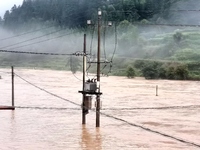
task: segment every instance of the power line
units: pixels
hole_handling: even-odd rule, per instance
[[[32,52],[20,51],[16,51],[4,50],[0,50],[0,52],[9,53],[16,53],[25,54],[29,54],[42,55],[51,55],[64,56],[69,55],[67,56],[72,55],[77,55],[77,53],[68,54],[56,53],[44,53]]]
[[[53,27],[55,26],[51,26],[47,27],[39,29],[32,31],[31,31],[24,33],[13,36],[8,37],[6,38],[0,39],[0,41],[2,41],[14,38],[22,36],[28,34],[37,32],[43,30],[48,29]]]
[[[178,27],[192,27],[199,28],[200,26],[200,25],[196,25],[182,24],[161,24],[147,23],[140,23],[134,22],[131,24],[136,25],[141,25],[145,26],[143,25],[148,26],[165,26]]]
[[[118,41],[118,37],[116,23],[115,26],[115,45],[113,53],[111,59],[111,63],[113,60],[114,56],[116,52]]]
[[[95,30],[95,25],[94,23],[92,30],[92,34],[90,46],[90,57],[88,58],[89,60],[88,59],[89,65],[86,70],[87,74],[87,77],[88,75],[88,73],[91,66],[92,52],[93,42]],[[90,77],[88,77],[88,78],[89,78]]]
[[[103,108],[100,110],[107,111],[112,111],[114,110],[119,111],[124,110],[122,111],[127,110],[162,110],[177,109],[181,109],[200,108],[200,105],[189,105],[187,106],[176,106],[160,107],[147,107],[141,108],[143,107],[136,108],[138,107],[134,108]],[[69,108],[63,107],[48,107],[32,106],[15,106],[16,108],[27,109],[47,109],[52,110],[50,109],[61,110],[81,110],[81,108],[71,108],[67,107]]]
[[[184,106],[172,106],[158,107],[138,107],[130,108],[132,107],[128,108],[105,108],[101,110],[161,110],[176,109],[181,109],[196,108],[200,108],[200,105],[188,105]]]
[[[30,39],[23,41],[10,45],[2,47],[0,49],[4,49],[5,48],[10,47],[21,44],[31,41],[44,37],[52,34],[57,33],[64,30],[65,29],[59,29],[61,30],[57,30],[53,32],[47,33],[49,34],[45,34],[41,36],[40,36]],[[80,16],[75,18],[73,19],[76,19],[83,18]],[[68,17],[74,14],[71,14],[66,17]],[[14,49],[16,48],[12,48],[10,50]]]
[[[74,102],[59,96],[48,91],[42,88],[37,86],[34,84],[30,82],[18,75],[19,74],[13,73],[22,80],[33,86],[38,89],[40,89],[40,90],[45,92],[51,95],[60,99],[68,102],[73,104],[77,106],[81,106],[80,105]]]
[[[64,29],[62,29],[55,31],[41,36],[40,36],[30,39],[23,41],[10,45],[2,47],[0,49],[4,49],[10,47],[21,44],[34,40],[47,36],[52,34],[57,33],[63,30]]]
[[[188,27],[200,27],[200,25],[191,25],[175,24],[153,24],[149,23],[147,24],[135,23],[133,24],[140,25],[150,25],[154,26],[152,25],[163,26],[173,26]],[[63,36],[57,36],[59,37],[52,38],[37,42],[25,45],[24,45],[10,49],[10,50],[15,49],[16,49],[27,46],[40,43],[48,41],[54,39],[59,38],[64,36],[66,35],[61,35]],[[34,38],[24,41],[20,42],[21,43],[16,43],[12,45],[6,46],[7,47],[8,47],[24,43],[29,41],[34,40],[38,38],[40,38],[48,35],[51,34],[61,31],[62,30],[57,30],[57,31],[50,33],[49,33],[45,35],[44,35]],[[112,62],[112,60],[114,56],[114,54],[116,50],[116,43],[115,45],[115,49],[113,55],[111,59],[111,64]],[[112,67],[112,63],[110,66]],[[5,48],[4,46],[2,49]],[[68,33],[67,35],[69,35]],[[116,33],[115,34],[116,36]]]
[[[178,138],[174,136],[163,133],[159,131],[153,130],[149,128],[133,123],[127,121],[123,119],[116,117],[103,113],[100,112],[101,114],[107,117],[112,118],[116,120],[120,121],[135,127],[140,128],[146,131],[153,133],[158,134],[165,137],[170,138],[174,140],[178,141],[182,143],[188,144],[192,146],[194,146],[200,148],[200,145],[189,141],[183,140],[185,139]]]
[[[81,110],[81,108],[72,108],[58,107],[41,107],[37,106],[33,107],[29,106],[15,106],[15,108],[24,109],[33,109],[46,110]]]
[[[200,12],[200,10],[196,9],[192,10],[193,9],[179,9],[175,10],[177,9],[171,9],[173,10],[169,10],[170,13],[170,11],[177,12]],[[138,10],[134,11],[135,12],[148,12],[146,13],[158,12],[157,10]],[[134,12],[132,11],[112,11],[113,13],[116,12],[121,12],[124,13],[122,12],[127,13],[132,13]],[[160,12],[162,12],[162,11],[158,11]]]
[[[28,46],[37,44],[45,42],[59,38],[69,35],[81,32],[79,31],[75,31],[77,32],[73,32],[62,35],[52,38],[51,38],[44,40],[32,43],[25,45],[20,46],[9,49],[10,50],[16,49]]]
[[[181,12],[200,12],[200,10],[196,9],[197,10],[188,10],[184,9],[186,10],[182,9],[184,10],[170,10],[168,11]]]
[[[114,49],[110,62],[110,68],[108,73],[111,73],[112,69],[113,66],[112,66],[115,53],[116,53],[118,41],[117,31],[117,27],[115,22],[115,44]]]

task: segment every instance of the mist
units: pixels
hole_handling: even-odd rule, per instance
[[[53,27],[45,29],[44,30],[44,26],[41,26],[37,25],[39,26],[35,29],[26,30],[18,32],[12,32],[1,28],[0,31],[0,49],[2,50],[19,51],[29,52],[46,53],[52,53],[69,54],[74,53],[78,51],[82,51],[83,49],[83,35],[76,31],[67,29],[62,29]],[[39,62],[44,62],[45,60],[49,60],[45,63],[50,62],[59,61],[63,60],[63,63],[64,67],[67,63],[67,58],[70,56],[57,56],[35,55],[25,54],[5,53],[1,53],[1,57],[3,57],[1,64],[5,63],[18,64],[24,64],[28,63],[31,64],[36,64]],[[39,29],[43,29],[43,30],[35,32],[31,32],[37,30]],[[30,34],[23,34],[25,33],[29,33]]]
[[[49,25],[47,26],[43,24],[31,24],[27,27],[23,28],[19,28],[16,30],[12,30],[12,31],[2,27],[0,29],[0,50],[29,52],[44,53],[70,54],[75,53],[83,53],[84,35],[86,33],[87,38],[86,41],[86,45],[88,57],[88,61],[96,61],[97,53],[97,28],[90,28],[82,30],[78,29],[72,29],[57,27]],[[65,56],[37,55],[9,53],[1,52],[0,55],[0,59],[1,65],[8,66],[13,65],[17,66],[40,67],[54,68],[55,67],[59,69],[69,69],[69,64],[70,56]],[[101,41],[101,51],[102,61],[109,61],[112,55],[116,45],[115,42],[114,26],[105,30],[107,33],[104,34],[104,28],[102,28]],[[79,56],[72,56],[73,58],[81,63],[83,57]]]
[[[166,19],[156,18],[158,16],[154,16],[148,21],[144,20],[139,23],[133,24],[135,28],[126,31],[127,35],[123,37],[123,35],[119,36],[118,50],[117,53],[122,56],[131,58],[142,59],[154,59],[163,60],[163,59],[171,61],[180,59],[175,57],[184,51],[190,51],[193,53],[200,53],[199,46],[200,43],[197,38],[200,34],[198,25],[200,25],[200,12],[199,10],[200,6],[200,2],[193,0],[188,1],[180,1],[176,3],[169,8],[170,11]],[[179,33],[180,35],[180,41],[177,41],[176,38]],[[117,31],[120,33],[120,30]],[[131,32],[133,33],[131,36]]]
[[[177,60],[176,56],[185,49],[199,52],[197,44],[199,44],[195,38],[194,40],[194,34],[199,34],[199,27],[190,26],[183,26],[186,25],[199,25],[200,21],[199,17],[200,13],[199,11],[185,11],[188,10],[198,10],[200,3],[194,0],[187,1],[179,1],[169,8],[171,10],[166,20],[154,16],[149,20],[143,20],[138,23],[131,23],[124,21],[125,22],[116,23],[116,30],[115,27],[115,21],[112,27],[101,27],[101,57],[102,61],[107,61],[111,60],[112,56],[120,58],[135,59],[144,59]],[[18,51],[36,52],[57,53],[62,53],[69,54],[83,51],[83,36],[85,32],[87,35],[87,53],[91,54],[90,59],[91,60],[96,58],[97,44],[97,28],[94,29],[89,27],[86,29],[72,29],[57,27],[48,23],[49,24],[33,22],[25,26],[19,27],[14,30],[10,31],[4,28],[0,28],[0,49]],[[20,64],[25,63],[34,64],[40,62],[51,65],[54,65],[49,62],[61,62],[63,67],[67,64],[68,56],[45,56],[8,53],[1,53],[1,57],[7,55],[9,59],[1,58],[2,62],[16,63],[17,60]],[[42,30],[19,36],[15,36],[25,33],[37,30],[42,28]],[[180,34],[180,41],[175,38]],[[190,43],[192,38],[194,42]],[[46,62],[43,60],[49,60]]]

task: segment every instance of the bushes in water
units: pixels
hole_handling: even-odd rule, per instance
[[[132,78],[136,76],[142,76],[146,78],[147,79],[161,79],[180,80],[200,80],[200,63],[198,62],[187,62],[189,63],[171,62],[157,61],[149,60],[144,60],[140,59],[129,61],[126,58],[126,62],[123,58],[122,60],[119,59],[115,65],[114,71],[112,74],[112,75],[123,76],[127,76],[128,78]],[[133,76],[131,75],[133,72]]]
[[[129,78],[134,78],[136,74],[135,70],[132,66],[128,66],[127,70],[126,71],[126,76]]]
[[[141,69],[143,76],[147,79],[159,79],[157,78],[166,79],[172,79],[181,80],[185,80],[189,78],[189,71],[187,65],[179,63],[168,63],[153,61],[146,61],[146,62],[139,60],[141,61],[135,61],[135,67],[139,69]]]

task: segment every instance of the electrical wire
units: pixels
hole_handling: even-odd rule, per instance
[[[70,54],[56,53],[45,53],[33,52],[19,51],[14,51],[4,50],[0,50],[0,52],[9,53],[14,53],[27,54],[41,55],[55,55],[60,56],[73,55],[78,55],[75,53]]]
[[[24,109],[33,109],[46,110],[81,110],[81,108],[72,108],[58,107],[41,107],[37,106],[33,107],[29,106],[15,106],[15,108]]]
[[[48,27],[47,27],[39,29],[32,31],[20,34],[13,36],[1,39],[0,40],[1,41],[7,40],[13,38],[22,36],[28,34],[37,32],[43,30],[54,27],[56,26],[50,26]],[[66,18],[74,15],[74,13],[72,13],[68,15],[67,14]],[[81,16],[77,17],[73,19],[77,19],[76,20],[83,17]],[[62,30],[64,30],[63,28]],[[88,9],[88,11],[89,11],[89,10]],[[10,46],[9,45],[9,47],[10,47]]]
[[[68,102],[77,106],[81,106],[80,105],[74,102],[62,97],[48,91],[30,82],[22,77],[15,73],[13,74],[15,75],[22,80],[36,88],[42,91],[51,95],[52,96],[56,97],[60,99]]]
[[[57,30],[53,32],[47,33],[49,34],[45,34],[41,36],[40,36],[30,39],[23,41],[10,45],[2,47],[0,49],[4,49],[5,48],[10,47],[21,44],[31,41],[44,37],[46,37],[46,36],[54,34],[64,30],[65,29],[59,29],[61,30]],[[18,47],[9,49],[10,50],[12,50],[20,47],[21,49],[21,46]],[[77,17],[74,19],[82,18],[82,16],[78,17]],[[42,42],[49,41],[47,40],[43,40]],[[68,15],[68,18],[70,15],[74,15],[72,14]],[[39,44],[41,42],[39,41],[38,41]],[[36,43],[37,45],[37,41]],[[24,47],[23,45],[22,47]]]
[[[63,31],[63,29],[59,29],[61,30],[57,30],[53,32],[47,33],[49,34],[44,34],[44,35],[33,38],[23,41],[10,45],[2,47],[0,49],[4,49],[10,47],[21,44],[31,41],[42,38],[43,37],[47,37],[45,36],[51,35],[57,33],[61,31]]]
[[[48,29],[53,27],[55,26],[51,26],[47,27],[39,29],[32,31],[31,31],[24,33],[13,36],[8,37],[1,39],[0,40],[1,41],[2,41],[14,38],[26,35],[28,34],[37,32],[43,30]]]
[[[123,119],[116,117],[114,117],[114,116],[103,113],[100,113],[103,115],[110,118],[114,119],[118,121],[120,121],[135,127],[140,128],[146,131],[160,135],[165,137],[170,138],[174,140],[178,141],[182,143],[191,145],[192,146],[200,148],[200,144],[197,144],[193,142],[187,141],[183,139],[177,137],[164,133],[163,133],[159,131],[158,131],[145,127],[144,126],[129,122]]]
[[[143,107],[145,108],[140,107],[136,108],[138,107],[134,108],[101,108],[102,111],[122,111],[129,110],[127,111],[134,110],[163,110],[178,109],[189,109],[193,108],[192,109],[196,108],[199,109],[200,107],[200,105],[188,105],[184,106],[176,106],[160,107]],[[68,108],[64,107],[48,107],[32,106],[15,106],[15,108],[30,109],[47,109],[52,110],[50,109],[61,110],[81,110],[81,108],[72,108],[66,107]]]
[[[92,36],[90,44],[90,55],[91,56],[87,57],[87,61],[89,65],[86,69],[86,75],[88,79],[90,79],[89,74],[89,70],[92,65],[91,66],[92,57],[95,55],[92,55],[93,42],[94,38],[95,29],[96,25],[95,24],[93,25]]]
[[[92,36],[90,46],[90,57],[88,57],[88,61],[89,65],[86,70],[86,74],[88,79],[89,79],[88,73],[89,75],[89,70],[91,66],[92,52],[93,42],[95,30],[95,26],[96,28],[95,24],[93,25]]]
[[[115,24],[115,44],[114,49],[110,62],[110,68],[108,74],[111,73],[113,65],[113,61],[115,53],[116,53],[118,41],[117,27],[116,22]]]
[[[9,49],[10,50],[17,49],[28,46],[37,44],[45,42],[59,38],[69,35],[77,33],[81,32],[80,31],[76,31],[74,32],[73,32],[62,35],[52,38],[51,38],[44,40],[43,40],[36,42],[25,45],[20,46]]]
[[[104,65],[100,72],[102,75],[104,74],[103,71],[107,66],[107,62],[106,49],[106,41],[105,43],[106,35],[106,27],[104,27],[103,34],[103,42],[104,56]]]
[[[200,12],[200,10],[197,9],[195,10],[190,9],[192,10],[183,10],[179,9],[181,10],[170,10],[168,11],[181,12]]]
[[[147,23],[140,23],[134,22],[131,24],[135,25],[139,25],[152,26],[162,26],[175,27],[190,27],[199,28],[200,26],[200,25],[196,25],[182,24],[161,24]]]
[[[199,110],[200,106],[200,105],[186,105],[184,106],[172,106],[158,107],[138,107],[130,108],[132,107],[128,108],[104,108],[101,110],[161,110],[176,109],[183,109],[194,108],[198,108]]]

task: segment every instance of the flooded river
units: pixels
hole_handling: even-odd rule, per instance
[[[141,78],[131,79],[124,77],[101,77],[101,90],[104,94],[101,96],[102,106],[102,111],[100,128],[95,128],[95,119],[96,115],[95,111],[91,111],[86,117],[86,126],[81,124],[82,116],[80,106],[72,104],[68,101],[81,105],[82,99],[82,95],[77,92],[82,89],[82,82],[73,76],[70,72],[62,71],[15,69],[15,104],[17,107],[15,111],[3,110],[0,111],[0,150],[123,150],[143,149],[162,150],[175,150],[180,149],[184,150],[199,149],[200,141],[200,83],[199,81],[180,81],[158,80],[145,80]],[[0,81],[0,105],[11,105],[11,75],[9,69],[0,69],[0,75],[3,77]],[[83,74],[77,72],[76,76],[81,79]],[[156,84],[158,87],[158,96],[156,96]],[[54,95],[47,93],[47,91],[54,94]],[[57,94],[60,98],[54,96]],[[92,101],[95,102],[95,96]],[[104,115],[103,114],[109,115],[109,117]]]

